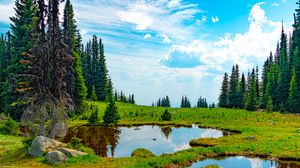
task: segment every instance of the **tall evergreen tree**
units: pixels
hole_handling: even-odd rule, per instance
[[[227,108],[228,106],[228,91],[229,87],[228,76],[226,72],[223,79],[221,90],[221,93],[219,97],[219,106],[223,108]]]
[[[98,79],[99,85],[98,92],[99,100],[104,101],[106,99],[106,95],[107,93],[105,92],[107,84],[108,77],[107,75],[108,71],[106,65],[106,61],[104,53],[104,46],[101,39],[99,41],[100,56],[99,58],[98,69],[98,73],[99,81]]]
[[[26,78],[19,78],[16,85],[11,85],[10,80],[18,74],[24,72],[27,68],[29,50],[33,48],[37,41],[35,29],[37,22],[37,5],[35,1],[29,0],[17,0],[15,3],[15,16],[9,18],[12,22],[11,26],[11,30],[12,34],[9,33],[8,36],[6,57],[2,58],[5,62],[5,76],[4,87],[2,91],[2,98],[4,110],[5,112],[15,119],[20,120],[22,113],[24,109],[24,103],[19,99],[22,94],[19,85],[27,85],[28,83]]]
[[[74,102],[78,112],[79,111],[83,101],[85,100],[87,92],[87,88],[86,88],[83,76],[81,58],[80,56],[81,52],[80,46],[81,42],[81,38],[79,34],[75,34],[77,33],[77,29],[76,22],[74,18],[73,6],[72,5],[70,1],[71,0],[67,0],[65,5],[64,14],[64,20],[63,24],[64,28],[64,41],[69,47],[69,51],[72,56],[74,60],[73,64],[69,65],[68,65],[67,69],[68,71],[67,80],[68,92],[71,96],[74,101]]]
[[[250,111],[254,111],[256,108],[257,104],[257,100],[256,83],[255,70],[253,67],[252,73],[250,75],[250,89],[247,96],[246,109]]]
[[[108,125],[111,124],[116,124],[120,118],[113,96],[113,94],[112,89],[113,91],[112,83],[110,79],[108,79],[107,91],[107,99],[108,105],[107,105],[103,119],[104,123]]]

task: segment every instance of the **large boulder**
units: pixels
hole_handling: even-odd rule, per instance
[[[53,164],[59,164],[65,162],[68,158],[65,154],[57,150],[53,150],[55,151],[51,151],[46,154],[45,159],[46,159],[48,163]]]
[[[57,150],[65,154],[66,156],[71,157],[77,157],[86,155],[88,154],[80,151],[79,151],[71,149],[65,148],[58,148]]]
[[[33,141],[31,145],[28,150],[28,153],[32,156],[38,157],[43,156],[46,152],[50,151],[59,147],[64,147],[67,145],[65,144],[60,142],[53,139],[48,138],[43,136],[37,136]]]

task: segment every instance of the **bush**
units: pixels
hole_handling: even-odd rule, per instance
[[[22,140],[22,144],[23,144],[25,149],[28,149],[32,143],[32,142],[34,139],[34,137],[29,137],[31,136],[27,137]]]
[[[91,124],[95,124],[99,122],[99,115],[98,108],[97,107],[93,107],[92,110],[91,114],[88,120],[89,123]]]
[[[8,115],[8,117],[3,115],[2,116],[4,120],[0,126],[0,132],[1,134],[10,135],[15,135],[15,136],[19,134],[20,132],[19,124],[10,117]]]
[[[171,121],[171,114],[168,110],[167,108],[161,117],[163,121]]]

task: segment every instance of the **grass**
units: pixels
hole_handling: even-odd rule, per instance
[[[286,160],[300,161],[300,135],[297,131],[300,126],[300,117],[292,114],[282,114],[275,112],[271,113],[263,112],[249,112],[244,110],[228,109],[188,109],[170,108],[169,111],[172,115],[171,121],[162,121],[161,116],[166,108],[154,107],[138,106],[121,103],[117,103],[121,119],[119,125],[138,125],[147,124],[168,125],[172,124],[176,125],[189,126],[193,124],[197,124],[202,127],[208,127],[234,131],[242,133],[223,137],[216,139],[200,139],[192,140],[191,144],[196,147],[172,154],[166,154],[155,157],[143,158],[135,157],[114,159],[110,158],[94,159],[98,157],[91,155],[86,157],[73,159],[59,166],[63,167],[155,167],[170,167],[175,164],[188,166],[193,162],[207,157],[222,156],[234,156],[238,155],[245,156],[256,156]],[[31,158],[25,155],[26,152],[22,149],[21,137],[17,137],[0,135],[0,165],[28,167],[32,165],[35,167],[49,167],[49,165],[42,163],[39,158]],[[69,120],[69,124],[72,126],[87,124],[87,120],[79,120],[85,118],[89,114],[85,114]],[[100,111],[99,115],[102,119],[106,104],[97,102],[95,104]]]

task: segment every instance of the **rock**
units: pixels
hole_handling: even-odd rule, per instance
[[[45,159],[46,159],[48,163],[53,164],[59,164],[65,162],[68,158],[65,154],[57,150],[53,150],[55,151],[51,151],[46,154]]]
[[[60,123],[56,123],[55,126],[55,130],[56,136],[60,137],[64,137],[66,136],[68,131],[68,127],[66,123],[64,122],[58,122]]]
[[[37,136],[33,141],[30,146],[28,150],[28,153],[32,156],[38,157],[42,156],[47,152],[56,148],[60,147],[64,147],[67,145],[58,141],[42,136]]]
[[[250,136],[245,138],[247,140],[255,140],[257,138],[254,136]]]
[[[58,148],[57,150],[65,154],[66,156],[71,157],[77,157],[86,155],[88,154],[80,151],[79,151],[71,149],[65,148]]]

